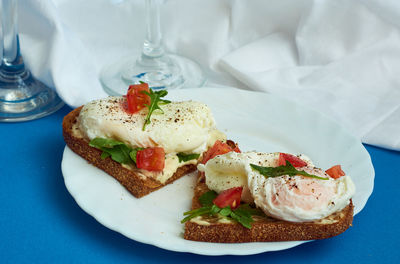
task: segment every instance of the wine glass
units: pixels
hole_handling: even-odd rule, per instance
[[[7,122],[26,121],[39,118],[50,114],[60,109],[64,104],[53,90],[32,76],[31,72],[25,66],[20,51],[19,40],[17,26],[17,0],[1,0],[2,30],[2,35],[3,55],[0,67],[0,122]]]
[[[199,87],[204,85],[206,79],[199,65],[193,61],[185,57],[174,54],[166,54],[162,44],[162,38],[160,28],[160,3],[156,0],[146,0],[145,4],[146,16],[146,36],[141,53],[135,56],[120,60],[103,68],[100,74],[100,80],[105,91],[111,95],[121,95],[125,94],[129,85],[144,82],[148,83],[153,90],[168,89],[173,89],[185,87]]]

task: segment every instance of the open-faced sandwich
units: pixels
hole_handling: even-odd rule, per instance
[[[328,238],[342,233],[351,225],[353,217],[353,206],[351,198],[355,191],[355,187],[350,177],[344,174],[339,164],[325,171],[315,167],[310,159],[303,155],[296,156],[285,153],[267,153],[230,151],[226,147],[225,151],[219,152],[213,146],[204,157],[208,159],[198,165],[199,175],[192,202],[192,210],[184,213],[185,218],[181,221],[185,224],[184,239],[197,241],[235,243],[248,242],[309,240]]]
[[[150,90],[147,84],[144,83],[130,86],[126,96],[115,96],[93,101],[70,112],[63,120],[63,134],[65,141],[69,148],[95,166],[103,170],[116,179],[130,192],[136,197],[141,197],[170,183],[190,172],[195,170],[198,160],[209,147],[213,145],[216,140],[225,140],[225,135],[216,129],[216,125],[210,110],[205,104],[193,101],[173,102],[163,99],[167,92]]]

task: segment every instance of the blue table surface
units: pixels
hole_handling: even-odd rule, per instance
[[[212,263],[244,261],[254,261],[251,263],[343,263],[400,263],[400,207],[400,152],[365,145],[371,157],[375,170],[375,185],[374,190],[365,207],[354,219],[352,227],[344,233],[334,238],[306,243],[290,249],[247,256],[225,256],[213,257],[167,251],[151,245],[141,244],[103,226],[79,207],[66,189],[61,171],[61,162],[65,144],[63,140],[61,126],[63,117],[72,109],[65,105],[60,111],[38,120],[20,123],[0,123],[0,207],[0,263],[106,263],[173,262]]]

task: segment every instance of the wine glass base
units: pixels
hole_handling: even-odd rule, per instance
[[[34,120],[48,115],[60,109],[64,104],[62,100],[57,95],[55,91],[33,77],[29,71],[24,71],[22,74],[18,75],[5,74],[0,71],[0,122],[14,122]]]
[[[111,95],[122,95],[126,94],[129,85],[143,82],[148,83],[153,90],[186,88],[191,87],[202,87],[205,83],[206,79],[200,66],[193,61],[184,57],[172,54],[168,54],[157,58],[153,58],[140,55],[133,57],[126,58],[104,68],[100,74],[100,80],[103,87],[106,92]]]

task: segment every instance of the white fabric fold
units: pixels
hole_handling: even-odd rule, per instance
[[[238,49],[221,59],[221,67],[243,82],[252,89],[278,94],[318,110],[337,120],[353,133],[361,138],[363,142],[387,148],[400,150],[400,38],[399,29],[381,19],[360,3],[353,1],[332,1],[316,0],[301,21],[295,36],[287,36],[281,33],[274,33]]]
[[[100,98],[106,95],[99,83],[93,56],[81,41],[76,32],[72,31],[61,22],[60,17],[60,11],[52,1],[39,0],[37,1],[19,1],[19,16],[22,21],[20,28],[21,47],[24,60],[27,66],[32,72],[37,77],[43,81],[48,85],[55,88],[60,97],[66,102],[74,106],[78,106],[87,102],[87,98]]]
[[[232,86],[276,94],[318,110],[336,120],[366,143],[400,151],[400,3],[395,1],[319,0],[255,0],[251,1],[237,0],[168,0],[161,3],[161,17],[165,48],[169,52],[181,54],[197,61],[202,65],[209,79],[208,86]],[[75,107],[94,99],[106,96],[99,82],[101,68],[118,59],[140,52],[144,37],[144,4],[142,0],[28,0],[19,2],[19,23],[22,54],[26,64],[35,76],[56,89],[61,98],[68,104]]]

